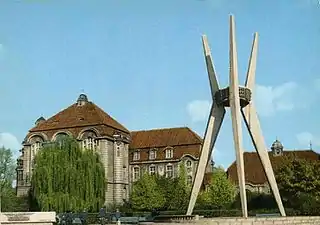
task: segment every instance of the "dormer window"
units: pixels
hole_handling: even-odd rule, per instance
[[[165,151],[166,159],[170,159],[173,158],[173,149],[171,148],[167,148]]]
[[[157,150],[153,149],[149,151],[149,159],[152,160],[156,159],[156,151]]]
[[[138,151],[134,151],[133,156],[133,160],[139,160],[140,158],[140,152]]]

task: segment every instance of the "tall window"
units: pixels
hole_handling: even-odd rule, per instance
[[[154,175],[156,171],[155,170],[155,166],[149,166],[149,173],[150,175]]]
[[[123,196],[122,195],[123,200],[126,200],[127,198],[127,191],[126,187],[123,188],[123,192],[122,194]]]
[[[173,149],[172,148],[168,148],[167,150],[166,148],[166,158],[168,159],[173,158]]]
[[[192,161],[191,160],[187,160],[186,163],[186,168],[187,172],[191,172],[192,170]]]
[[[38,141],[34,143],[31,145],[31,164],[32,168],[34,167],[35,163],[35,161],[34,160],[37,153],[40,149],[41,147],[41,142]]]
[[[89,138],[84,139],[82,143],[84,149],[92,150],[96,149],[96,148],[98,141],[91,137],[87,137]]]
[[[134,167],[133,170],[133,180],[136,181],[140,178],[140,168],[138,167]]]
[[[41,147],[41,143],[40,142],[36,142],[31,145],[31,150],[34,157],[38,151]]]
[[[173,166],[171,165],[167,165],[166,168],[166,177],[169,178],[173,177]]]
[[[23,179],[23,170],[18,170],[17,173],[17,179],[18,181],[22,181]]]
[[[133,160],[139,160],[140,158],[140,152],[139,151],[135,151],[133,155]]]
[[[187,184],[191,186],[193,182],[193,180],[192,176],[188,176],[187,179]]]
[[[149,159],[151,160],[156,159],[156,150],[152,149],[154,150],[150,150],[149,153]]]

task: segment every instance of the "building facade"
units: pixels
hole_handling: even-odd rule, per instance
[[[22,144],[21,154],[17,161],[17,196],[26,195],[30,188],[30,182],[34,165],[34,158],[38,151],[46,144],[60,139],[66,136],[72,137],[79,141],[79,144],[86,149],[98,152],[105,169],[106,181],[105,204],[122,203],[129,198],[131,184],[141,176],[143,172],[147,172],[151,174],[155,173],[169,177],[175,177],[178,173],[179,167],[182,163],[186,166],[188,183],[192,184],[201,148],[202,140],[197,134],[187,127],[137,131],[131,132],[96,105],[88,100],[87,95],[81,94],[75,103],[46,120],[42,117],[36,120],[35,125],[27,134]],[[209,173],[212,163],[209,161],[207,169]]]
[[[270,193],[270,187],[259,157],[256,152],[244,152],[245,179],[246,183],[246,189],[252,192],[263,193]],[[320,155],[312,150],[284,150],[283,146],[279,140],[275,140],[269,152],[269,157],[274,171],[282,164],[285,157],[293,157],[308,160],[320,160]],[[236,162],[235,160],[227,170],[227,174],[229,178],[238,186],[238,178],[237,171]]]

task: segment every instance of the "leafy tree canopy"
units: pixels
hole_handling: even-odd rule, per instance
[[[189,199],[190,187],[187,186],[186,181],[186,172],[185,168],[182,163],[179,168],[178,176],[173,177],[169,177],[157,175],[153,175],[145,174],[137,181],[133,185],[133,190],[131,194],[131,203],[133,208],[140,210],[147,210],[149,211],[154,209],[161,210],[177,210],[182,211],[186,209]]]
[[[289,157],[282,164],[276,171],[276,176],[281,195],[288,208],[289,207],[292,207],[296,209],[305,210],[309,211],[309,207],[313,206],[313,208],[317,205],[318,209],[320,209],[320,161],[313,161]]]
[[[206,191],[201,192],[198,198],[197,203],[198,207],[203,207],[208,209],[213,208],[218,208],[220,209],[229,207],[235,199],[236,194],[236,190],[235,186],[227,177],[226,173],[223,168],[215,168],[213,171],[211,181]]]
[[[58,142],[49,144],[43,147],[37,154],[35,158],[35,166],[32,177],[31,184],[31,196],[41,210],[48,211],[52,210],[59,212],[64,212],[68,210],[75,211],[81,211],[85,209],[89,211],[97,211],[104,204],[105,186],[105,180],[104,167],[99,159],[99,155],[93,151],[89,150],[85,150],[81,148],[76,140],[68,138],[64,138]]]
[[[18,203],[18,198],[16,197],[14,187],[13,189],[12,184],[15,178],[15,163],[13,157],[12,151],[1,146],[0,151],[0,189],[1,207],[2,211],[14,211],[16,207],[17,209]]]
[[[12,153],[10,149],[7,149],[3,147],[0,147],[0,188],[1,190],[4,188],[12,187],[12,183],[15,177],[15,164],[14,162]]]
[[[137,181],[133,184],[133,187],[131,195],[131,201],[133,208],[137,209],[138,210],[146,210],[150,211],[154,209],[162,209],[165,203],[165,197],[161,189],[157,183],[156,179],[157,179],[155,175],[149,175],[148,173],[144,173],[142,177]]]

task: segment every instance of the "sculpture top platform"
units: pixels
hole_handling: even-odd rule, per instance
[[[229,87],[226,87],[226,88],[216,91],[215,96],[215,101],[218,106],[230,107],[229,94]],[[240,104],[241,107],[245,107],[246,106],[250,103],[252,94],[250,89],[246,87],[243,87],[239,86],[239,90]]]

